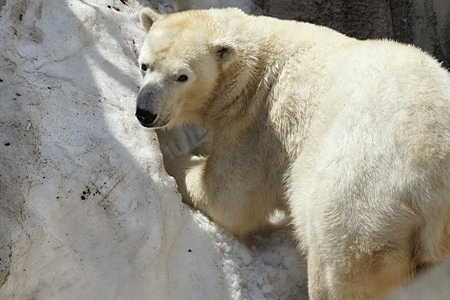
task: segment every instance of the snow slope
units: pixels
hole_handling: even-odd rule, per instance
[[[246,246],[218,228],[200,213],[194,211],[182,204],[173,179],[165,173],[157,136],[154,131],[142,128],[134,118],[134,103],[139,87],[140,77],[136,61],[144,33],[138,22],[138,12],[148,1],[127,0],[0,0],[0,286],[0,299],[285,299],[305,297],[305,275],[302,261],[296,253],[289,232],[279,232],[267,237],[256,237]],[[173,154],[179,148],[192,146],[188,140],[170,141],[170,134],[166,135],[162,148]],[[161,9],[178,9],[177,3],[152,2]]]

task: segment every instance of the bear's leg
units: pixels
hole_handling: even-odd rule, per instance
[[[244,238],[249,234],[262,229],[266,229],[268,225],[268,216],[280,205],[275,201],[264,201],[264,198],[259,195],[248,195],[237,187],[242,186],[231,181],[236,178],[230,178],[232,188],[222,182],[223,179],[209,178],[214,175],[205,175],[205,171],[207,159],[203,157],[191,155],[187,155],[174,159],[171,163],[166,166],[167,172],[176,179],[180,193],[184,202],[200,210],[210,217],[213,221],[221,226],[239,238]],[[228,174],[221,174],[225,176]]]
[[[309,296],[311,300],[324,300],[329,299],[328,290],[324,269],[324,266],[321,260],[320,254],[319,256],[315,247],[310,247],[309,251],[307,267],[308,269],[308,288]]]
[[[402,221],[406,216],[402,213],[396,214],[398,218],[389,218],[387,214],[375,209],[369,214],[358,211],[357,205],[345,208],[336,200],[328,202],[330,206],[321,212],[316,211],[309,220],[307,246],[309,291],[311,299],[376,299],[395,287],[409,280],[415,271],[417,264],[416,258],[420,228],[415,222],[415,218],[412,214],[409,221]],[[324,199],[328,198],[319,192]]]
[[[311,299],[375,299],[387,292],[392,288],[409,280],[417,265],[417,252],[420,245],[420,232],[423,221],[414,209],[409,206],[411,197],[408,190],[399,183],[392,184],[390,175],[370,173],[364,166],[365,162],[355,168],[350,164],[326,164],[324,168],[318,163],[306,166],[299,160],[293,167],[291,179],[292,185],[289,203],[296,233],[302,247],[307,251],[308,267],[309,291]]]
[[[410,255],[401,251],[393,250],[386,251],[374,251],[373,253],[359,256],[360,254],[356,255],[340,256],[335,254],[332,258],[328,257],[324,259],[315,253],[308,254],[308,264],[311,262],[312,266],[308,266],[309,277],[310,299],[377,299],[393,288],[400,285],[410,279],[415,266],[411,259]],[[324,264],[323,260],[329,260]]]
[[[314,300],[335,299],[343,299],[347,300],[358,299],[376,299],[395,287],[400,285],[410,279],[416,267],[415,263],[412,258],[411,245],[405,239],[404,249],[390,249],[387,247],[381,250],[369,250],[366,246],[354,247],[350,246],[350,250],[346,251],[342,248],[336,248],[334,252],[328,245],[321,245],[320,247],[310,246],[308,252],[308,286],[310,299]]]

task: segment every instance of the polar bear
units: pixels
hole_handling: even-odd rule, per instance
[[[374,299],[410,279],[419,269],[444,261],[450,255],[450,75],[435,60],[417,48],[385,40],[356,40],[327,28],[299,22],[247,15],[236,9],[216,9],[161,15],[147,8],[141,12],[141,23],[148,32],[138,58],[144,81],[137,98],[136,117],[144,127],[167,128],[189,124],[201,125],[209,129],[210,134],[201,151],[203,155],[189,154],[174,160],[166,169],[175,177],[184,201],[201,210],[217,223],[240,238],[265,227],[268,216],[276,209],[288,211],[300,249],[307,255],[309,295],[311,299]]]

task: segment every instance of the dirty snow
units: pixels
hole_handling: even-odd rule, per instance
[[[137,57],[145,33],[138,23],[138,11],[150,2],[133,0],[0,0],[0,295],[0,299],[298,299],[306,298],[304,262],[297,253],[288,231],[281,231],[266,237],[256,237],[245,245],[218,228],[199,212],[194,211],[182,204],[174,180],[165,173],[158,138],[154,131],[142,128],[134,118],[134,105],[140,82]],[[166,156],[175,155],[196,142],[179,133],[173,136],[177,141],[170,141],[170,134],[161,140]],[[152,1],[156,8],[168,11],[196,7],[204,8],[205,1],[181,1],[175,2]],[[256,8],[248,1],[241,1],[242,8],[250,11]],[[233,5],[239,1],[215,1],[217,6]]]

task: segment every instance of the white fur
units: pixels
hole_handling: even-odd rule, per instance
[[[173,161],[166,169],[177,179],[184,201],[202,210],[215,221],[238,236],[244,236],[266,226],[268,217],[276,208],[289,211],[300,249],[308,255],[309,292],[311,299],[373,299],[409,279],[419,267],[438,263],[450,256],[450,77],[435,60],[416,48],[389,41],[358,41],[326,28],[298,22],[248,16],[236,9],[185,12],[162,17],[149,14],[149,18],[156,18],[154,24],[144,17],[144,26],[152,23],[139,61],[152,67],[145,75],[142,94],[151,92],[152,100],[140,99],[158,116],[154,126],[177,126],[184,123],[201,124],[210,130],[211,136],[206,148],[206,156],[187,155]],[[189,73],[189,81],[179,85],[173,79],[181,73]]]

